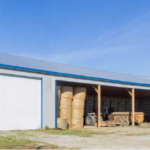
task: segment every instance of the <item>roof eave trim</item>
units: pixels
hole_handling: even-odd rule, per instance
[[[47,74],[57,75],[62,76],[72,77],[85,79],[94,80],[108,82],[110,82],[122,84],[128,84],[132,85],[145,86],[150,87],[150,84],[140,83],[132,82],[124,81],[116,80],[101,78],[96,77],[92,77],[80,75],[70,74],[66,73],[62,73],[50,71],[35,69],[23,67],[9,65],[1,64],[0,65],[1,68],[5,68],[19,70],[34,72],[42,73]]]

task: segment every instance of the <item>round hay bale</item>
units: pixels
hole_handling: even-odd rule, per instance
[[[67,119],[57,118],[57,128],[66,129],[67,129],[68,125],[67,123]]]
[[[74,99],[81,99],[85,100],[86,94],[86,88],[82,87],[75,87],[74,90]]]
[[[61,128],[61,118],[57,118],[57,128]]]
[[[75,129],[79,129],[83,128],[83,124],[84,120],[83,118],[78,119],[80,118],[72,118],[72,128]]]
[[[60,106],[60,107],[64,107],[69,108],[70,107],[71,109],[72,103],[72,99],[70,98],[61,97]]]
[[[65,108],[61,108],[60,111],[60,117],[63,119],[67,119],[71,118],[72,114],[72,112],[71,108],[69,109]]]
[[[80,99],[74,98],[72,102],[72,108],[84,108],[85,100],[84,99]]]
[[[67,119],[68,128],[71,128],[72,126],[72,119]]]
[[[84,110],[83,109],[79,109],[73,108],[72,111],[72,118],[83,118],[84,112]]]
[[[67,86],[62,86],[61,89],[61,97],[72,98],[73,96],[73,87]]]

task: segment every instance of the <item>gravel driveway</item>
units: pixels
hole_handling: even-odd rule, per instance
[[[113,127],[107,128],[109,127],[95,128],[87,128],[78,131],[72,132],[72,130],[67,131],[61,131],[57,132],[57,130],[52,131],[42,130],[19,131],[2,131],[0,132],[0,136],[15,136],[19,138],[23,138],[35,141],[42,142],[49,144],[53,144],[66,149],[72,148],[75,149],[106,149],[110,148],[115,149],[150,149],[150,126],[146,127]],[[87,134],[82,134],[82,133],[86,133]],[[78,133],[80,134],[76,134],[76,132]]]

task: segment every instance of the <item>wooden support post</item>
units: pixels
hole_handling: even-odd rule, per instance
[[[93,85],[92,85],[95,91],[98,93],[98,89]]]
[[[98,85],[98,128],[100,127],[101,121],[100,123],[101,113],[101,87],[102,86]]]
[[[132,126],[136,125],[135,124],[135,89],[132,89]]]

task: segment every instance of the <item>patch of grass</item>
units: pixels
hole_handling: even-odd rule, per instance
[[[82,137],[91,137],[95,135],[106,135],[113,134],[116,132],[109,132],[99,131],[95,132],[87,130],[82,129],[80,130],[76,130],[70,129],[66,130],[56,129],[50,129],[48,130],[38,130],[38,131],[54,135],[70,135]]]
[[[6,149],[18,148],[27,146],[28,147],[32,147],[32,145],[36,145],[37,147],[37,143],[29,140],[23,139],[19,139],[19,140],[14,137],[10,136],[6,137],[0,137],[0,148],[3,149],[5,148]]]
[[[88,131],[82,130],[74,130],[70,129],[66,130],[56,129],[50,129],[48,130],[38,130],[38,131],[50,134],[55,135],[72,135],[82,137],[90,137],[94,134],[96,133]]]
[[[16,135],[21,136],[32,137],[36,137],[36,135],[32,133],[22,132],[20,132]]]
[[[47,126],[44,127],[45,130],[49,130],[50,128]]]
[[[16,134],[14,135],[16,135],[20,137],[20,136],[23,137],[36,137],[36,134],[33,133],[33,130],[13,130],[9,132]]]
[[[33,141],[26,139],[17,139],[17,138],[13,136],[10,136],[6,137],[0,137],[0,149],[57,149],[61,148],[56,145],[41,143],[34,141]]]

